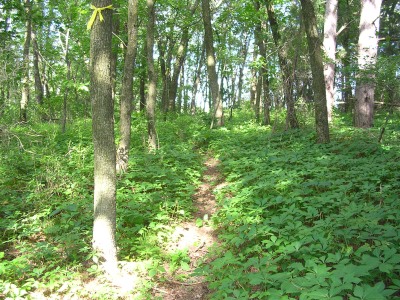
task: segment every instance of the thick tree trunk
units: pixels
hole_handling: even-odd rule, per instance
[[[282,77],[284,96],[284,100],[286,105],[287,111],[287,123],[290,128],[298,128],[299,126],[295,110],[295,105],[293,97],[293,80],[287,56],[287,48],[282,45],[281,37],[277,20],[272,3],[272,0],[265,0],[267,6],[267,10],[268,18],[272,33],[275,45],[276,45],[278,52],[279,63],[282,71]]]
[[[329,143],[329,132],[326,97],[325,85],[323,73],[323,58],[321,46],[321,41],[318,35],[317,24],[314,8],[312,0],[301,0],[302,13],[307,35],[307,40],[309,52],[310,62],[312,72],[313,80],[314,99],[317,140],[318,143]]]
[[[148,127],[148,147],[149,151],[154,151],[157,147],[156,125],[155,124],[156,120],[155,113],[156,102],[157,80],[157,76],[155,71],[153,54],[154,42],[155,15],[155,0],[147,0],[148,15],[147,34],[146,42],[147,54],[148,78],[149,82],[148,87],[148,97],[146,103],[146,112]]]
[[[382,0],[361,0],[361,4],[360,31],[358,43],[358,73],[356,87],[356,91],[355,112],[354,116],[355,126],[361,128],[368,128],[373,126],[374,110],[375,77],[374,70],[377,58],[378,48],[378,38],[377,33],[379,30],[379,19]]]
[[[128,0],[128,42],[124,62],[124,67],[120,101],[120,133],[121,137],[118,145],[116,166],[117,174],[126,171],[128,165],[131,133],[131,122],[132,104],[134,96],[133,93],[133,80],[135,63],[137,51],[138,37],[138,0]]]
[[[23,71],[22,82],[22,92],[20,104],[20,122],[27,122],[27,109],[29,101],[30,96],[29,83],[29,72],[30,56],[29,58],[30,50],[30,46],[32,30],[32,4],[29,0],[25,0],[24,4],[26,21],[25,22],[25,37],[23,49],[23,60],[22,67]]]
[[[334,84],[335,78],[336,40],[336,36],[338,13],[338,0],[327,0],[326,3],[325,17],[324,28],[324,39],[323,44],[327,60],[324,65],[324,72],[326,92],[327,105],[328,117],[328,121],[331,122],[332,120],[332,112],[334,104],[335,99],[335,89]]]
[[[118,40],[118,41],[113,43],[112,51],[111,64],[112,87],[112,93],[113,101],[115,101],[116,94],[117,74],[117,66],[119,47],[120,41]],[[120,33],[120,21],[119,14],[113,14],[112,25],[112,33],[116,40],[119,35]],[[114,9],[118,11],[119,7],[119,5],[116,1],[113,6]]]
[[[212,116],[211,129],[215,126],[219,127],[223,126],[224,122],[223,117],[223,105],[219,89],[217,72],[216,71],[216,62],[214,49],[213,42],[213,33],[211,21],[211,16],[209,0],[202,0],[202,8],[204,29],[205,33],[204,38],[206,52],[207,64],[207,69],[210,88],[211,92],[213,112],[212,110]]]
[[[100,256],[106,272],[113,274],[117,272],[116,223],[116,186],[114,124],[114,113],[112,95],[111,60],[112,42],[111,21],[112,23],[112,9],[106,9],[101,12],[105,20],[101,21],[98,15],[91,29],[90,42],[90,94],[92,105],[94,157],[94,214],[93,237],[93,248]],[[93,0],[92,5],[98,8],[102,8],[111,5],[111,0]]]

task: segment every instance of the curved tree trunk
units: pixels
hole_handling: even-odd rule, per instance
[[[90,94],[92,105],[94,157],[94,214],[93,237],[93,248],[100,256],[106,272],[113,274],[117,272],[116,223],[116,186],[114,124],[114,112],[112,94],[111,61],[112,49],[112,34],[111,30],[112,14],[112,9],[106,9],[101,12],[105,20],[100,21],[98,15],[91,29],[90,42]],[[111,5],[111,0],[92,0],[92,5],[99,8],[106,7]]]
[[[318,35],[317,24],[312,0],[301,0],[301,7],[307,36],[307,40],[311,67],[313,80],[312,84],[314,92],[315,118],[316,122],[317,142],[320,143],[329,143],[329,132],[325,86],[323,71],[323,65],[322,44]]]
[[[368,128],[373,126],[374,110],[375,77],[374,70],[377,58],[378,48],[378,38],[377,33],[379,29],[379,19],[382,0],[361,0],[361,4],[360,31],[358,43],[358,73],[356,87],[355,114],[354,115],[355,126],[361,128]]]
[[[118,145],[116,167],[117,173],[126,171],[128,165],[131,134],[131,124],[132,102],[134,97],[133,92],[133,80],[138,40],[137,38],[138,34],[138,0],[128,0],[128,42],[124,62],[124,68],[121,91],[120,102],[120,130],[121,138]]]
[[[157,142],[155,122],[155,115],[157,80],[157,76],[155,71],[153,54],[154,42],[155,13],[155,0],[147,0],[148,13],[147,36],[146,40],[147,48],[148,79],[149,80],[148,89],[148,97],[146,103],[146,112],[148,127],[148,147],[149,151],[157,150]]]
[[[213,42],[213,33],[211,21],[211,16],[209,0],[202,0],[202,5],[203,21],[205,33],[204,38],[206,51],[207,65],[207,69],[210,88],[211,92],[213,110],[212,115],[211,129],[216,125],[218,127],[223,126],[224,121],[223,118],[223,106],[221,97],[219,89],[218,78],[216,70],[216,62],[214,49]]]

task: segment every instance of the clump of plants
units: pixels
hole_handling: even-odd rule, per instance
[[[61,295],[68,292],[78,281],[83,284],[97,276],[96,259],[91,249],[93,198],[93,152],[90,120],[78,120],[67,128],[67,132],[62,134],[58,125],[54,124],[17,125],[2,132],[0,176],[0,240],[0,297],[27,297],[33,293],[45,295]],[[206,128],[201,119],[191,118],[190,126],[181,126],[188,123],[190,116],[183,116],[163,123],[159,130],[160,149],[154,153],[148,153],[144,147],[145,123],[143,116],[134,115],[131,154],[128,171],[118,178],[117,195],[117,233],[120,261],[143,261],[153,277],[165,271],[162,267],[163,263],[178,264],[176,258],[163,255],[168,235],[176,223],[189,217],[193,209],[191,196],[194,192],[202,171],[202,159],[198,151],[193,151]],[[79,292],[84,299],[89,295],[83,288]],[[99,293],[90,297],[103,297],[104,293]]]
[[[212,150],[218,154],[229,186],[219,194],[220,208],[213,220],[218,226],[226,250],[210,263],[200,269],[208,278],[215,299],[398,299],[400,290],[400,237],[400,204],[398,200],[400,193],[400,168],[399,127],[393,123],[389,127],[383,143],[378,143],[379,128],[368,131],[360,131],[342,125],[332,129],[332,143],[325,145],[314,144],[313,130],[289,131],[272,133],[269,128],[256,127],[252,124],[218,131],[212,143]]]

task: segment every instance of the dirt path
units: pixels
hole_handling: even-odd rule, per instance
[[[216,201],[213,191],[226,185],[218,170],[219,161],[214,158],[210,157],[205,161],[206,170],[203,175],[202,182],[196,193],[193,197],[194,204],[196,208],[192,221],[184,223],[177,227],[174,233],[169,249],[171,253],[187,249],[190,260],[190,270],[186,271],[180,271],[177,275],[187,275],[185,280],[181,282],[172,279],[154,288],[154,296],[166,300],[183,300],[206,299],[209,292],[204,278],[190,276],[199,264],[209,252],[210,247],[218,242],[214,231],[207,221],[203,221],[203,226],[198,226],[199,220],[209,220],[216,210]]]

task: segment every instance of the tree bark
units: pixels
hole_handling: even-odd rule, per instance
[[[153,54],[154,42],[155,15],[155,0],[147,0],[148,15],[147,34],[146,42],[147,46],[147,55],[148,77],[149,82],[148,87],[148,97],[146,103],[146,112],[148,127],[148,147],[149,151],[154,151],[157,147],[156,125],[155,124],[156,120],[155,115],[157,80],[157,76],[155,71]]]
[[[243,80],[244,70],[246,63],[248,53],[249,43],[249,39],[247,34],[244,39],[244,43],[243,43],[241,51],[242,61],[239,68],[239,72],[238,87],[237,101],[234,101],[233,106],[237,105],[239,108],[241,105],[242,100]]]
[[[258,52],[254,44],[253,46],[253,65],[251,68],[251,72],[250,91],[250,104],[252,109],[256,108],[255,107],[256,102],[257,86],[257,82],[258,74],[256,66],[255,68],[256,61],[257,63]]]
[[[336,36],[338,13],[338,0],[327,0],[326,3],[325,17],[324,28],[324,39],[323,44],[327,60],[324,65],[324,72],[326,92],[327,105],[328,117],[328,121],[331,122],[332,120],[332,112],[334,104],[335,99],[335,89],[334,84],[335,78],[336,40]]]
[[[65,46],[63,47],[64,53],[64,59],[66,64],[67,70],[66,83],[65,81],[64,88],[63,109],[62,113],[61,124],[61,129],[62,133],[65,133],[66,128],[67,114],[67,105],[69,90],[69,86],[71,74],[71,63],[69,57],[69,39],[70,29],[67,29],[67,31],[65,35]],[[62,45],[61,37],[60,35],[60,41]]]
[[[92,105],[94,157],[94,214],[93,237],[93,249],[99,254],[106,272],[113,274],[117,271],[116,224],[116,173],[115,166],[116,162],[114,134],[114,113],[112,95],[111,61],[112,49],[112,9],[106,9],[101,12],[104,19],[102,22],[97,15],[91,30],[90,41],[90,94]],[[102,8],[111,5],[111,0],[92,0],[92,5],[98,8]]]
[[[198,54],[197,66],[196,71],[194,77],[192,90],[191,109],[191,113],[193,116],[196,112],[196,98],[198,87],[200,84],[200,80],[201,70],[204,59],[205,47],[204,43],[202,44],[201,53]]]
[[[182,31],[181,41],[180,41],[176,55],[171,81],[169,92],[169,101],[171,109],[175,109],[175,102],[177,94],[178,86],[178,81],[183,65],[186,55],[190,36],[189,35],[189,26],[185,25]],[[189,15],[193,15],[197,9],[199,0],[195,0],[193,4],[189,9]]]
[[[22,92],[20,104],[20,122],[27,122],[27,109],[29,101],[30,96],[29,83],[29,70],[30,58],[29,56],[30,52],[30,48],[32,29],[32,4],[29,0],[25,0],[24,5],[26,21],[25,22],[25,30],[26,28],[23,50],[23,58],[22,67],[23,71],[22,84]]]
[[[112,87],[112,93],[113,101],[115,101],[116,94],[117,74],[117,65],[120,41],[118,39],[118,42],[116,42],[112,43],[112,52],[111,65]],[[113,14],[112,23],[112,32],[116,39],[119,35],[120,31],[120,21],[119,14]],[[119,9],[119,5],[116,1],[113,6],[114,9],[118,10]]]
[[[32,36],[33,52],[33,65],[34,69],[35,89],[35,94],[36,102],[40,105],[44,104],[43,103],[44,91],[42,82],[40,74],[39,61],[39,50],[37,41],[36,34],[33,30],[32,32]]]
[[[310,62],[313,78],[313,82],[315,113],[317,140],[318,143],[329,143],[329,131],[325,85],[323,73],[324,71],[323,65],[322,44],[318,34],[316,17],[312,0],[301,0],[301,4],[303,19],[306,31]]]
[[[269,107],[270,103],[269,98],[269,81],[268,77],[267,56],[265,42],[263,38],[263,30],[266,26],[265,22],[261,20],[256,24],[255,31],[255,40],[258,46],[259,52],[262,59],[262,64],[260,70],[262,82],[263,96],[263,108],[264,106],[263,115],[263,125],[270,125],[270,112]],[[260,9],[260,4],[259,0],[255,1],[255,7],[258,12]],[[260,96],[261,98],[261,91]]]
[[[120,133],[121,137],[118,146],[116,167],[117,173],[125,172],[128,166],[131,132],[131,122],[132,104],[134,96],[133,93],[133,80],[135,63],[137,51],[138,38],[138,0],[128,0],[128,40],[124,63],[124,67],[120,100]]]
[[[219,89],[218,78],[216,70],[216,64],[215,53],[213,43],[213,31],[211,21],[211,16],[209,0],[202,0],[202,7],[204,30],[204,39],[206,52],[207,64],[207,69],[210,88],[211,92],[213,112],[212,113],[212,117],[211,128],[223,126],[224,122],[223,117],[223,105]]]
[[[354,116],[355,126],[361,128],[368,128],[373,126],[374,110],[375,77],[374,72],[378,51],[378,38],[377,33],[379,30],[379,19],[382,0],[361,0],[361,4],[360,31],[358,43],[358,71],[356,87],[355,113]]]
[[[351,57],[352,55],[350,45],[350,31],[349,26],[346,26],[343,31],[342,38],[342,44],[344,51],[343,60],[342,58],[343,69],[342,73],[343,77],[343,96],[345,112],[347,113],[352,111],[353,107],[354,107],[352,91],[351,78]],[[348,0],[344,2],[346,5],[345,9],[344,22],[345,24],[349,24],[350,20],[350,11],[349,13],[350,8]]]
[[[290,128],[298,128],[299,126],[295,110],[295,105],[293,97],[293,81],[287,56],[288,56],[286,48],[282,43],[278,24],[273,5],[272,4],[272,0],[264,0],[267,6],[267,10],[268,18],[272,33],[275,45],[276,45],[278,52],[279,63],[281,68],[284,94],[284,100],[286,105],[287,111],[287,123]]]

